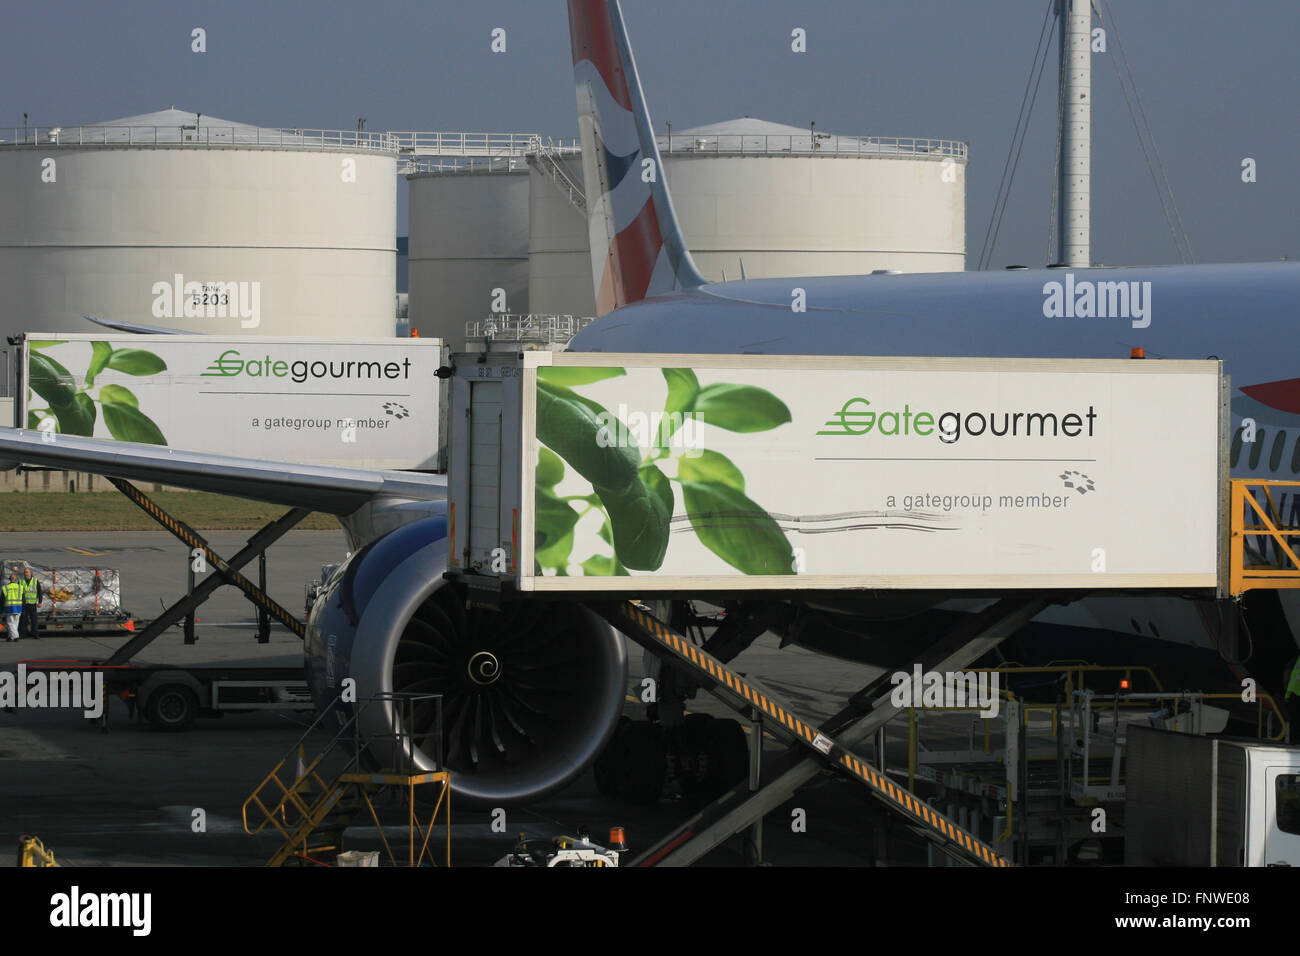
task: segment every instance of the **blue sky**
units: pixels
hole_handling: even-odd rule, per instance
[[[368,129],[510,131],[576,136],[566,12],[562,0],[311,2],[5,2],[0,17],[0,126],[22,126],[24,111],[36,125],[88,123],[172,106],[258,125],[352,129],[363,115]],[[972,267],[979,254],[1047,0],[691,0],[624,0],[624,9],[655,125],[679,129],[747,114],[828,132],[969,140],[968,251]],[[1300,206],[1292,166],[1300,156],[1295,39],[1300,36],[1300,4],[1275,0],[1111,0],[1133,71],[1198,262],[1300,258]],[[1177,262],[1177,255],[1115,76],[1116,43],[1111,35],[1108,54],[1094,54],[1094,154],[1093,259],[1111,264]],[[992,263],[1045,263],[1055,147],[1055,44]],[[807,30],[808,53],[790,52],[790,30]],[[190,29],[207,30],[207,53],[190,52]],[[1257,160],[1258,182],[1241,183],[1242,158]],[[491,30],[506,29],[507,51],[490,52]],[[405,228],[404,189],[398,222]]]

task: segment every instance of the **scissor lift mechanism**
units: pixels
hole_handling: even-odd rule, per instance
[[[760,825],[763,816],[789,798],[796,789],[823,771],[834,769],[863,784],[871,795],[950,855],[968,864],[1001,867],[1011,865],[992,848],[876,769],[852,750],[898,713],[878,680],[851,697],[844,709],[817,728],[800,718],[789,708],[649,613],[636,603],[622,602],[594,606],[606,619],[629,638],[666,661],[689,671],[695,679],[734,709],[752,713],[769,728],[794,740],[795,745],[782,761],[777,776],[761,788],[754,772],[748,785],[738,785],[631,862],[631,866],[690,865],[737,832]],[[1054,600],[1051,595],[1034,594],[1002,599],[931,646],[921,659],[924,669],[953,670],[967,666],[1016,631]]]

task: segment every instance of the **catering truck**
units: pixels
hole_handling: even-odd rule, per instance
[[[436,374],[446,354],[439,339],[347,339],[194,335],[132,335],[106,331],[101,333],[39,333],[22,336],[15,426],[81,436],[165,445],[171,448],[315,465],[337,465],[380,470],[439,470],[443,384]]]
[[[1147,866],[1300,866],[1300,747],[1264,741],[1198,736],[1138,726],[1127,731],[1127,789],[1125,809],[1125,864]]]
[[[611,593],[913,589],[1215,589],[1224,521],[1226,380],[1217,361],[882,358],[821,356],[565,353],[533,352],[456,355],[453,365],[449,449],[449,567],[471,587],[525,592]]]

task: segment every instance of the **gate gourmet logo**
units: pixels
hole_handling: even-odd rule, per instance
[[[311,379],[384,379],[388,380],[409,379],[411,361],[408,356],[401,361],[313,360],[273,360],[269,355],[256,359],[243,359],[237,349],[227,349],[202,373],[202,377],[264,377],[289,378],[299,385]]]
[[[820,436],[862,437],[872,433],[889,437],[916,435],[922,437],[936,435],[943,444],[956,444],[964,434],[975,438],[985,434],[996,438],[1013,437],[1079,437],[1085,434],[1092,438],[1098,413],[1091,404],[1086,412],[1010,411],[966,412],[950,410],[938,414],[913,411],[908,403],[898,410],[877,411],[866,398],[854,397],[845,402],[837,413],[816,434]]]
[[[1042,289],[1045,298],[1042,309],[1046,318],[1129,318],[1133,328],[1147,328],[1151,322],[1151,281],[1109,281],[1075,280],[1074,273],[1067,273],[1064,283],[1054,280],[1046,282]]]

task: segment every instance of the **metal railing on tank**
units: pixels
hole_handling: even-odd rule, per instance
[[[563,347],[583,328],[594,321],[593,317],[568,314],[503,314],[495,314],[485,319],[467,322],[465,328],[466,338],[473,340],[540,343],[548,346]]]
[[[810,130],[808,134],[673,134],[657,136],[657,142],[661,153],[727,154],[835,156],[868,156],[884,158],[918,158],[933,157],[965,160],[968,155],[968,143],[942,139],[873,136],[847,136],[816,133]]]
[[[399,149],[396,134],[355,130],[335,130],[296,128],[271,128],[223,125],[207,126],[200,119],[199,123],[155,126],[118,125],[0,128],[0,147],[30,145],[53,146],[208,146],[359,150],[395,152]]]

